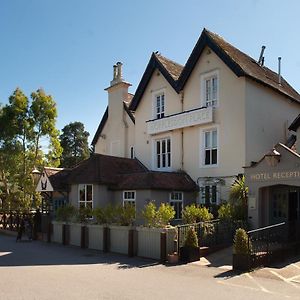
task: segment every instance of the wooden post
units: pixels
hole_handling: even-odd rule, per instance
[[[53,225],[50,220],[50,218],[48,222],[47,235],[47,242],[50,243],[51,241],[51,237],[53,230]]]
[[[62,241],[63,245],[68,245],[69,243],[69,237],[70,229],[70,225],[66,224],[63,224],[62,227]]]
[[[164,263],[166,261],[167,257],[166,253],[167,251],[166,234],[166,232],[161,232],[160,235],[160,259],[161,263]]]
[[[133,257],[134,255],[134,229],[130,229],[128,232],[128,255],[129,257]]]
[[[82,226],[81,229],[81,248],[87,248],[87,228],[86,226]]]
[[[103,252],[109,252],[110,246],[110,231],[108,227],[104,227],[103,230]]]

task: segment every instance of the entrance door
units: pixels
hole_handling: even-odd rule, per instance
[[[296,189],[295,191],[290,191],[289,193],[289,197],[288,199],[289,203],[289,207],[288,220],[291,221],[296,221],[298,218],[299,203],[298,198],[299,193]]]

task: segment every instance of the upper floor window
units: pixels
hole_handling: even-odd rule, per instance
[[[169,138],[163,138],[165,139],[156,140],[155,143],[156,163],[156,167],[157,169],[170,168],[171,166],[171,139]]]
[[[173,192],[171,193],[170,194],[170,198],[169,202],[172,207],[173,207],[175,211],[175,215],[174,219],[177,220],[183,219],[182,218],[183,200],[183,193],[181,192]]]
[[[218,162],[218,136],[217,129],[211,129],[213,130],[205,131],[204,132],[204,165],[216,165]]]
[[[84,208],[88,207],[92,209],[93,207],[93,185],[91,184],[79,184],[78,188],[79,190],[79,206],[80,208]]]
[[[201,75],[202,99],[202,103],[204,106],[211,107],[216,107],[218,104],[219,92],[219,88],[218,71],[214,71]]]
[[[165,97],[164,93],[162,93],[160,94],[155,96],[155,117],[158,119],[163,118],[165,113]]]

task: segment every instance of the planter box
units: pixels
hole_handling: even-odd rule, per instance
[[[53,234],[51,239],[53,242],[60,243],[61,245],[62,241],[62,237],[63,239],[62,232],[62,228],[64,224],[66,224],[65,222],[53,221],[52,220],[53,228]]]
[[[75,246],[81,246],[81,229],[83,225],[84,224],[76,223],[70,223],[70,235],[69,244]]]
[[[138,238],[137,249],[137,255],[141,257],[156,259],[160,260],[161,256],[161,233],[166,231],[166,254],[172,254],[174,251],[174,240],[176,233],[176,228],[170,228],[166,229],[162,228],[158,228],[138,227],[136,229]]]
[[[251,268],[251,255],[243,254],[233,254],[233,270],[244,271],[249,271]]]
[[[112,252],[123,254],[128,254],[128,243],[129,239],[128,238],[130,229],[134,229],[130,226],[118,226],[110,225],[109,228],[110,235],[109,236],[109,251]]]
[[[106,226],[102,225],[87,225],[88,229],[89,236],[88,239],[89,243],[88,244],[88,248],[91,249],[99,250],[103,251],[103,228]]]
[[[180,260],[184,262],[188,262],[199,261],[200,257],[200,249],[199,247],[195,248],[187,247],[181,247],[180,250]]]

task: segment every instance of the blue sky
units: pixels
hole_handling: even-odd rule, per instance
[[[282,74],[296,90],[300,92],[300,34],[299,1],[255,0],[234,1],[164,0],[143,1],[139,0],[118,0],[112,1],[88,0],[0,0],[0,103],[5,104],[16,87],[20,87],[27,95],[42,86],[47,93],[52,95],[57,104],[59,115],[57,125],[59,129],[70,122],[81,121],[93,137],[107,104],[107,96],[104,90],[112,78],[112,67],[115,62],[122,61],[124,78],[133,85],[130,92],[134,93],[150,57],[152,51],[158,51],[181,64],[185,63],[204,27],[223,36],[227,41],[254,58],[258,58],[262,44],[266,45],[265,56],[265,65],[277,71],[277,57],[282,55]]]

